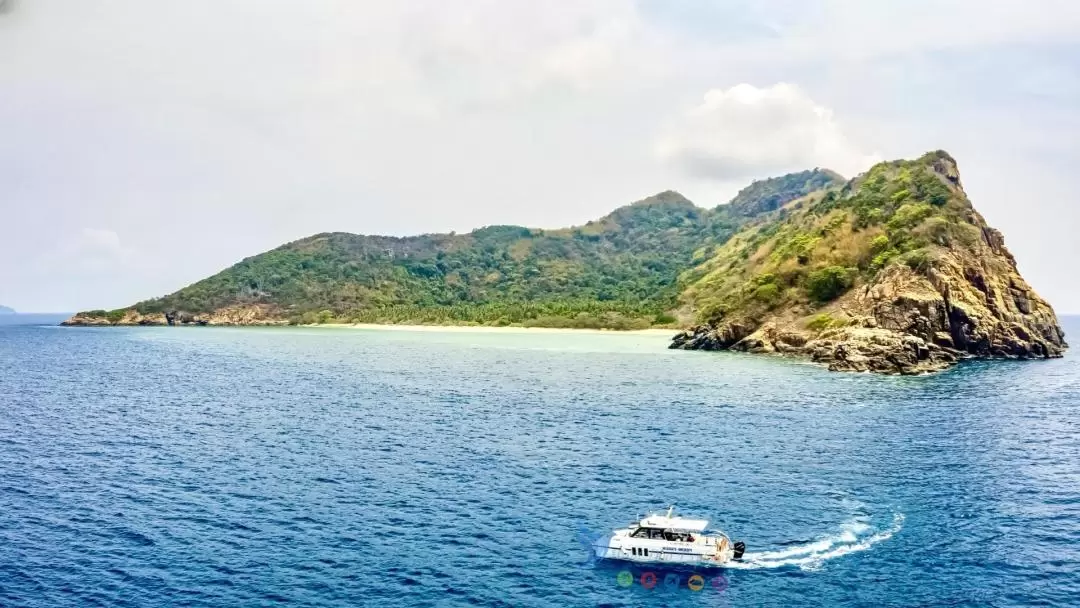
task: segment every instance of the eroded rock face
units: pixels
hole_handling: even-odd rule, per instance
[[[843,328],[830,331],[806,344],[805,352],[813,361],[826,365],[832,371],[868,371],[881,373],[910,375],[941,370],[953,365],[961,356],[957,351],[926,341],[919,337],[890,330],[874,328]]]
[[[79,313],[61,323],[65,326],[152,326],[168,324],[166,315],[159,313],[143,315],[134,310],[124,310],[121,316],[115,316],[111,313],[105,314]]]
[[[126,310],[118,317],[110,313],[100,314],[80,313],[65,321],[60,325],[71,326],[189,326],[286,325],[288,321],[277,316],[271,308],[259,306],[238,306],[218,310],[211,314],[195,314],[182,311],[169,311],[162,313],[152,313],[144,315],[133,309]]]
[[[912,374],[941,370],[967,357],[1027,359],[1061,357],[1067,345],[1054,310],[1021,278],[1012,254],[1007,250],[1001,233],[990,227],[970,205],[959,229],[971,238],[933,247],[934,260],[918,270],[897,262],[879,272],[867,281],[863,280],[834,301],[816,310],[774,310],[754,320],[742,315],[738,322],[725,321],[713,326],[698,326],[673,338],[671,348],[773,352],[803,356],[827,366],[830,370]],[[934,170],[954,187],[964,202],[957,171],[951,159],[941,158],[935,161]],[[846,326],[809,330],[808,316],[823,313],[843,319]]]
[[[915,374],[942,370],[967,357],[1024,359],[1061,357],[1067,345],[1053,309],[1028,286],[1016,271],[1011,256],[970,257],[949,254],[926,277],[904,266],[895,266],[882,273],[873,284],[854,289],[830,308],[842,310],[855,320],[851,326],[817,332],[795,325],[767,321],[755,327],[746,321],[694,327],[672,338],[671,348],[791,354],[810,358],[834,371],[865,371],[896,374]]]

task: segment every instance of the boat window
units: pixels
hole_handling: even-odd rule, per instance
[[[645,548],[644,551],[645,556],[648,556],[649,554],[649,549],[647,548]]]
[[[653,529],[651,532],[651,538],[654,539],[663,539],[663,531],[658,529]]]
[[[640,538],[649,538],[651,533],[651,528],[639,528],[631,534],[631,537]]]

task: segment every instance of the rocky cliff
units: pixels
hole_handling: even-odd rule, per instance
[[[213,325],[222,326],[238,326],[242,325],[259,326],[285,325],[289,323],[272,307],[250,305],[223,308],[208,314],[195,314],[178,311],[140,313],[137,309],[123,309],[116,311],[96,311],[80,312],[60,324],[66,326],[182,326],[188,325],[197,326]]]
[[[943,369],[966,357],[1003,358],[1044,358],[1060,356],[1067,345],[1053,309],[1023,280],[1000,232],[988,226],[964,194],[956,162],[941,150],[912,161],[883,162],[840,188],[822,190],[790,203],[738,233],[709,260],[683,275],[683,305],[695,311],[700,323],[673,338],[672,348],[780,353],[807,357],[834,370],[912,374]]]

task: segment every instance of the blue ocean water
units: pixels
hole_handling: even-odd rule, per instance
[[[663,335],[415,332],[356,329],[80,328],[0,326],[0,606],[843,606],[1070,606],[1080,602],[1080,365],[1075,354],[1056,361],[972,363],[932,377],[905,378],[830,373],[811,365],[748,355],[667,351]],[[749,546],[745,564],[725,570],[703,571],[690,587],[692,572],[588,562],[587,540],[672,503],[684,515],[705,517]],[[1076,336],[1080,319],[1066,319],[1066,331]]]

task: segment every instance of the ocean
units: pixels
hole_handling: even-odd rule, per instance
[[[899,377],[831,373],[815,366],[776,357],[668,350],[664,336],[605,333],[487,333],[306,328],[64,328],[31,324],[0,326],[0,606],[811,606],[1074,606],[1080,603],[1080,364],[1075,354],[1053,361],[968,363],[933,377]],[[589,540],[673,504],[678,514],[706,518],[749,548],[743,562],[721,571],[643,568],[589,560]],[[1066,333],[1080,334],[1080,318],[1066,318]]]

